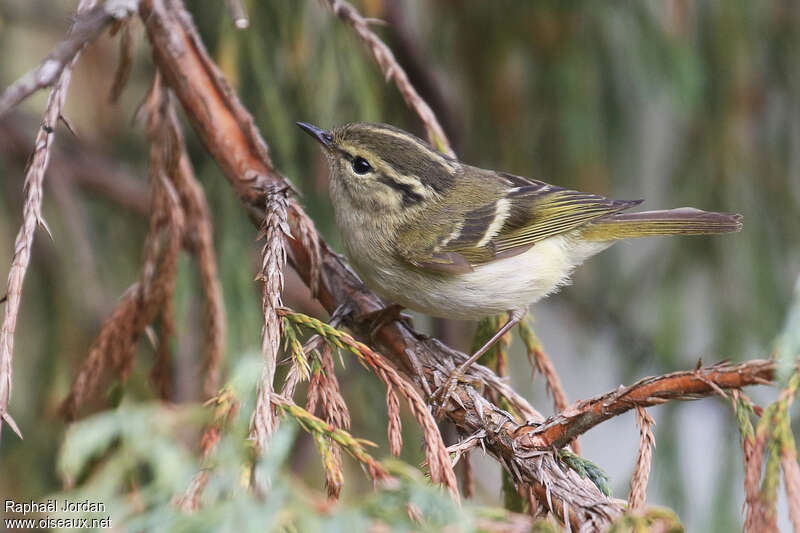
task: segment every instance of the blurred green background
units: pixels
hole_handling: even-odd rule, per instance
[[[441,120],[461,160],[619,199],[645,198],[647,209],[687,206],[744,214],[744,231],[731,236],[640,240],[615,246],[576,271],[573,285],[534,307],[536,329],[574,401],[648,375],[690,368],[696,363],[766,357],[782,325],[800,263],[800,6],[793,0],[494,1],[365,0],[354,4],[366,15],[386,20],[386,27],[375,26]],[[44,211],[55,240],[39,231],[25,287],[15,350],[12,413],[26,436],[23,442],[4,430],[0,452],[0,497],[38,498],[61,488],[53,464],[66,427],[55,412],[102,322],[126,287],[138,279],[146,230],[147,146],[134,114],[154,73],[141,23],[134,21],[135,53],[131,79],[118,105],[107,102],[117,58],[117,42],[106,35],[85,52],[74,74],[65,113],[76,127],[75,138],[62,126],[46,185]],[[327,195],[327,170],[318,148],[293,125],[299,119],[327,127],[355,120],[387,122],[423,135],[421,125],[352,33],[318,1],[249,1],[250,29],[236,31],[223,2],[187,2],[208,48],[255,117],[279,169],[296,184],[318,228],[337,249],[339,241]],[[652,408],[658,432],[648,501],[675,508],[690,531],[729,531],[740,528],[743,497],[739,438],[729,404],[718,399]],[[227,367],[259,346],[260,318],[257,285],[253,282],[257,235],[216,166],[187,128],[192,158],[210,201],[228,320]],[[4,0],[0,5],[0,86],[5,87],[41,60],[67,30],[76,1]],[[48,94],[43,90],[0,124],[0,277],[5,278],[21,216],[24,164]],[[176,292],[175,401],[200,400],[201,304],[196,269],[183,259]],[[625,497],[639,441],[633,415],[618,417],[583,437],[583,454],[609,471],[617,497]],[[378,457],[386,456],[384,389],[352,360],[339,374],[354,416],[354,434],[379,442]],[[527,362],[515,340],[511,370],[514,386],[546,413],[551,410],[541,377],[531,381]],[[144,341],[132,376],[121,386],[127,399],[153,399],[147,378],[154,350]],[[477,501],[500,505],[498,464],[476,456]],[[290,464],[311,486],[321,486],[319,462],[310,439],[300,437]],[[472,324],[433,324],[418,316],[416,323],[462,349],[469,347]],[[305,312],[319,312],[295,277],[288,275],[286,302]],[[416,465],[424,458],[412,419],[407,417],[404,459]],[[370,485],[350,462],[345,499]],[[774,397],[774,391],[752,392],[762,402]]]

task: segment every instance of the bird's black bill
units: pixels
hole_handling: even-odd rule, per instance
[[[302,122],[295,122],[299,127],[314,138],[327,149],[333,149],[333,138],[330,132],[327,131],[310,124]]]

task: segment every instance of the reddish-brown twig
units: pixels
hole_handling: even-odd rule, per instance
[[[556,414],[566,409],[568,405],[567,396],[560,379],[551,360],[544,351],[542,346],[532,327],[530,315],[527,315],[518,326],[518,332],[526,347],[529,361],[534,371],[538,371],[545,379],[548,389],[552,396]],[[575,453],[580,454],[580,446],[577,438],[575,438],[569,443]]]
[[[325,0],[330,9],[341,19],[353,28],[356,33],[369,49],[387,80],[393,80],[407,105],[413,109],[424,123],[428,138],[433,146],[439,150],[449,155],[454,155],[448,139],[436,116],[428,104],[419,94],[409,80],[405,70],[400,66],[391,50],[372,30],[369,26],[369,21],[362,16],[355,7],[345,0]]]
[[[518,432],[519,443],[530,448],[543,450],[562,447],[572,439],[604,421],[638,406],[646,407],[663,403],[670,400],[692,400],[702,397],[716,394],[725,389],[738,389],[748,385],[769,384],[774,370],[774,362],[769,360],[753,360],[744,363],[736,364],[721,363],[688,371],[683,371],[643,379],[629,387],[622,387],[600,396],[578,402],[564,411],[549,418],[544,424],[526,428]]]
[[[150,170],[152,191],[150,229],[144,245],[143,270],[141,280],[127,290],[114,312],[104,323],[61,408],[62,413],[69,419],[75,419],[78,409],[95,391],[105,368],[114,368],[124,380],[132,368],[135,349],[140,337],[160,313],[169,312],[171,307],[169,303],[174,287],[178,255],[182,245],[185,223],[185,215],[171,178],[178,170],[178,155],[174,138],[166,120],[169,103],[162,85],[157,75],[143,108],[147,115],[147,129],[150,142]],[[161,353],[153,375],[163,395],[167,388],[169,360],[166,345],[168,330],[163,330],[158,342]]]
[[[202,389],[207,397],[213,396],[219,387],[219,368],[223,355],[226,333],[226,322],[221,282],[219,278],[213,239],[213,228],[209,207],[202,187],[197,180],[186,149],[181,128],[171,101],[165,110],[165,118],[177,164],[171,177],[187,219],[184,235],[184,244],[192,253],[197,261],[204,298],[204,362],[205,376]]]
[[[61,410],[68,419],[75,419],[78,409],[95,391],[104,370],[110,366],[118,370],[123,380],[130,371],[133,360],[134,348],[145,329],[164,308],[164,302],[171,292],[174,281],[174,268],[180,248],[183,216],[174,191],[169,197],[175,196],[174,202],[168,204],[167,219],[162,215],[153,217],[154,221],[151,225],[151,237],[145,247],[146,265],[141,282],[135,284],[128,289],[112,315],[105,322],[87,357],[74,381],[69,394],[62,405]],[[159,242],[163,236],[166,240],[163,252],[158,252],[162,246]],[[162,187],[169,186],[166,182]]]

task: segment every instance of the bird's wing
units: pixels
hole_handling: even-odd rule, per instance
[[[544,239],[573,230],[591,221],[632,207],[642,201],[616,201],[598,195],[574,191],[517,176],[473,169],[469,178],[457,180],[456,186],[468,187],[469,194],[454,194],[449,198],[457,198],[459,202],[444,200],[402,227],[398,233],[396,243],[398,252],[406,261],[420,268],[448,273],[467,272],[475,266],[521,253]]]

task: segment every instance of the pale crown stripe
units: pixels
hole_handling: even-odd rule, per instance
[[[391,130],[382,128],[375,128],[375,130],[380,132],[380,134],[399,138],[411,142],[420,149],[426,152],[430,156],[447,168],[452,172],[455,170],[453,164],[439,152],[431,149],[428,146],[405,134]]]

